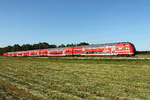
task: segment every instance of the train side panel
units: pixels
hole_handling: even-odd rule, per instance
[[[55,48],[51,49],[48,49],[48,56],[65,56],[64,52],[64,48]]]
[[[87,56],[93,56],[106,55],[115,55],[115,53],[112,53],[114,47],[112,46],[102,46],[98,45],[93,47],[89,46],[83,47],[82,51],[82,55]]]

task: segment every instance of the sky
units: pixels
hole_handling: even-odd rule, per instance
[[[17,44],[32,44],[42,42],[47,42],[50,44],[57,44],[55,45],[71,43],[87,42],[93,44],[109,43],[120,42],[132,42],[136,46],[137,50],[150,50],[150,45],[149,47],[150,39],[150,0],[0,0],[0,47]]]

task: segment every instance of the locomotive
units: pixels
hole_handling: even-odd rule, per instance
[[[19,51],[12,52],[8,52],[3,54],[5,56],[59,56],[57,57],[62,56],[131,56],[135,55],[135,48],[133,44],[129,42],[119,42],[117,43],[98,44],[95,44],[83,46],[70,47],[58,48],[39,49],[35,50]]]

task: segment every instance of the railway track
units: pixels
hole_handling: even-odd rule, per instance
[[[131,59],[135,60],[133,59],[137,60],[135,59],[140,60],[146,60],[144,59],[150,60],[150,57],[59,57],[59,58],[72,59],[130,59],[133,60]],[[36,57],[39,58],[58,58],[56,57]]]

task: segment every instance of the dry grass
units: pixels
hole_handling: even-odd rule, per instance
[[[150,60],[132,60],[98,59],[80,59],[48,58],[44,59],[40,58],[28,58],[0,57],[0,96],[8,100],[23,100],[21,99],[28,100],[66,100],[150,100],[150,78],[149,80],[150,72]]]

